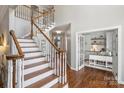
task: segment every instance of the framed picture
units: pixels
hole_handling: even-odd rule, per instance
[[[0,34],[0,46],[3,46],[4,38],[4,34]]]

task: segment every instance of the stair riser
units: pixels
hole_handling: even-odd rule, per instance
[[[30,42],[31,43],[35,42],[33,40],[23,39],[18,39],[18,42],[22,42],[29,43]]]
[[[44,57],[42,58],[38,58],[29,60],[25,60],[24,62],[24,66],[36,63],[43,61],[46,61],[46,58]]]
[[[47,68],[49,65],[49,63],[48,63],[38,66],[27,69],[24,70],[24,75],[34,72],[40,70]]]
[[[51,70],[47,72],[35,77],[28,80],[24,81],[24,87],[25,87],[34,83],[47,77],[53,74],[53,70]]]
[[[57,78],[48,83],[43,86],[40,87],[42,88],[49,88],[56,84],[57,82],[58,84],[59,79]]]
[[[21,47],[36,47],[36,44],[34,43],[19,43]]]
[[[25,58],[29,58],[34,57],[42,56],[41,52],[36,53],[38,52],[34,53],[27,53],[23,54],[25,55]]]
[[[22,48],[22,51],[25,52],[29,52],[40,51],[40,49],[38,48]]]

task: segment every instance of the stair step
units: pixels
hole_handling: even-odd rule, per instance
[[[47,68],[49,65],[49,63],[47,62],[41,65],[36,66],[29,68],[25,68],[24,71],[24,75],[34,72],[40,69],[42,70],[43,69]]]
[[[43,88],[47,87],[47,88],[52,86],[58,82],[58,77],[54,75],[51,75],[46,78],[39,81],[28,86],[25,88],[38,88],[43,87],[41,88],[45,87]]]
[[[36,43],[19,43],[19,44],[22,48],[25,47],[36,47],[37,46]]]
[[[24,87],[28,86],[41,80],[46,78],[51,75],[53,75],[54,71],[52,69],[48,68],[45,69],[36,71],[36,72],[29,74],[24,76],[25,81],[24,82]]]
[[[22,51],[25,52],[30,52],[39,51],[41,50],[37,47],[31,47],[33,48],[28,47],[30,48],[22,48]]]
[[[47,61],[43,61],[36,63],[24,66],[24,69],[28,69],[34,67],[48,63]]]
[[[31,84],[35,83],[43,79],[47,78],[48,76],[53,75],[53,70],[52,69],[47,69],[45,70],[45,69],[42,70],[41,71],[37,71],[37,72],[32,73],[31,74],[27,76],[27,75],[24,76],[25,79],[25,81],[24,81],[24,87],[31,85]],[[44,70],[44,71],[43,71]]]
[[[37,52],[33,53],[25,53],[24,56],[25,54],[24,59],[30,59],[39,57],[43,57],[41,52]]]
[[[46,61],[46,58],[44,57],[38,57],[40,58],[36,58],[28,60],[24,60],[24,65],[28,65],[40,62],[41,61]]]
[[[45,58],[45,56],[38,55],[40,56],[30,57],[24,58],[24,60],[30,60],[38,58]]]
[[[37,45],[35,46],[21,46],[21,48],[39,48]]]
[[[35,42],[31,39],[18,39],[17,38],[18,42],[22,43],[20,42],[26,42],[24,43],[28,42],[27,43],[31,42],[29,43]]]
[[[32,53],[41,52],[43,52],[39,50],[37,51],[32,51],[22,52],[26,54],[27,53]]]
[[[24,79],[25,81],[32,78],[44,73],[52,70],[53,71],[51,68],[47,67],[47,68],[40,70],[37,71],[26,75],[25,74]]]

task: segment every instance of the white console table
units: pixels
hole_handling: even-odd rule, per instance
[[[105,70],[112,71],[112,56],[108,56],[94,55],[89,55],[89,64],[86,66],[88,66],[100,69]]]

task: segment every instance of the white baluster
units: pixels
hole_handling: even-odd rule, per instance
[[[8,63],[8,75],[7,86],[8,88],[12,88],[12,80],[13,68],[12,61],[9,60]]]
[[[23,89],[24,85],[24,59],[21,59],[21,86]]]
[[[21,88],[21,75],[22,77],[21,70],[22,70],[21,67],[21,63],[22,61],[20,60],[21,59],[17,60],[16,64],[17,62],[17,67],[16,71],[17,75],[16,74],[17,78],[17,86],[15,87],[20,88]]]

